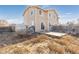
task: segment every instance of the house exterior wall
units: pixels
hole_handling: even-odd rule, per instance
[[[35,20],[35,14],[34,14],[31,15],[31,12],[36,9],[30,8],[32,9],[28,9],[26,13],[25,11],[24,20],[24,24],[29,27],[32,26],[32,21]]]
[[[45,24],[44,25],[44,31],[48,31],[49,29],[48,16],[46,13],[45,14],[43,10],[41,10],[41,14],[41,16],[39,12],[40,10],[38,10],[38,12],[35,17],[35,30],[36,32],[40,32],[41,30],[41,23]]]
[[[35,20],[35,32],[40,32],[40,27],[41,29],[40,22],[41,20],[40,19],[41,15],[40,17],[39,12],[40,9],[36,9]]]
[[[58,16],[55,10],[49,10],[48,13],[48,18],[50,25],[58,25],[59,20],[58,22]]]

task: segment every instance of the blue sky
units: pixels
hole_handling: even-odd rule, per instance
[[[43,9],[55,9],[57,11],[60,18],[59,21],[60,19],[60,23],[66,23],[68,21],[76,21],[79,17],[79,5],[41,5],[40,7]],[[25,9],[27,6],[25,5],[0,5],[0,19],[8,20],[9,22],[14,23],[22,23],[23,21],[23,13]]]
[[[23,21],[23,12],[26,6],[22,5],[0,5],[0,19],[8,20],[9,22],[14,23],[22,23]]]

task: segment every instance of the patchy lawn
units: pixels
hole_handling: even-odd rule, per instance
[[[70,53],[68,54],[72,53],[76,53],[75,54],[79,53],[79,39],[78,41],[79,38],[69,35],[64,36],[60,38],[48,36],[43,34],[30,36],[25,35],[27,36],[22,36],[22,37],[17,35],[14,33],[7,33],[9,34],[4,34],[0,35],[0,46],[1,44],[0,53],[4,54],[2,53],[7,54],[7,53],[10,54],[27,54],[25,53],[30,54],[63,54],[66,53],[64,54]]]

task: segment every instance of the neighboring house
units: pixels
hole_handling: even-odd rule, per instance
[[[0,20],[0,27],[4,27],[9,26],[9,23],[5,20]]]
[[[77,34],[79,37],[79,25],[78,24],[74,24],[71,29],[71,34]]]
[[[0,33],[3,32],[11,31],[11,29],[8,22],[5,20],[0,20]]]
[[[54,10],[46,10],[42,9],[38,6],[30,6],[26,9],[25,10],[23,15],[24,17],[24,24],[28,27],[34,26],[35,28],[35,32],[48,31],[49,31],[50,26],[55,25],[59,24],[58,23],[58,15],[56,11]]]
[[[70,34],[79,36],[79,24],[67,25],[68,24],[63,24],[61,25],[53,26],[51,29],[51,31],[56,32],[61,32]]]

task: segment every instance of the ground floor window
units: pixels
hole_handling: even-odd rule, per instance
[[[45,28],[43,23],[41,23],[41,30],[45,30],[43,29]]]

